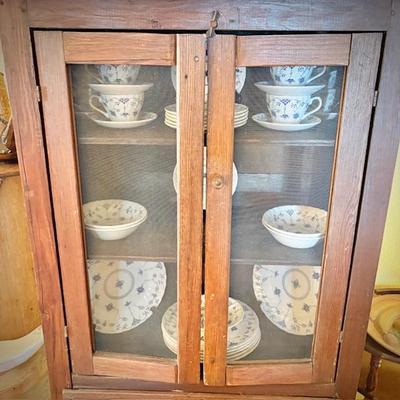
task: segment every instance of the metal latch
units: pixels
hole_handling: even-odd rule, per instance
[[[206,37],[209,38],[214,37],[215,35],[215,30],[218,26],[218,21],[220,16],[220,12],[218,10],[214,10],[216,11],[213,11],[209,25],[210,26],[207,32],[206,33]]]

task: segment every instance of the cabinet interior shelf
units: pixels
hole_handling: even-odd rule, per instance
[[[146,126],[130,129],[110,129],[99,126],[92,121],[82,112],[77,115],[77,131],[79,131],[79,136],[78,143],[83,145],[149,145],[172,146],[176,146],[176,130],[166,126],[163,122],[163,116],[159,115],[156,121]],[[297,132],[288,132],[276,131],[264,128],[258,125],[249,118],[248,123],[244,126],[235,130],[235,144],[252,144],[256,145],[265,144],[279,144],[293,146],[320,146],[331,147],[335,145],[336,125],[336,120],[326,121],[311,129]]]

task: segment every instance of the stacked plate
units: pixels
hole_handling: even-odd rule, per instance
[[[126,200],[111,199],[89,202],[83,205],[83,211],[84,221],[86,229],[92,232],[97,238],[104,240],[116,240],[125,238],[135,231],[147,218],[147,212],[146,208],[138,203]]]
[[[300,205],[289,205],[276,207],[268,210],[263,214],[262,223],[265,227],[277,241],[286,246],[294,248],[310,248],[316,245],[324,237],[327,214],[325,210],[313,207]]]
[[[234,124],[234,128],[238,128],[245,125],[248,120],[248,106],[241,104],[235,104]],[[165,119],[164,121],[166,125],[172,128],[176,129],[177,125],[177,113],[176,104],[173,104],[165,107]],[[207,112],[205,112],[204,117],[203,123],[204,125],[204,129],[207,129]]]
[[[228,312],[228,324],[227,361],[231,362],[238,360],[247,356],[255,350],[259,344],[261,339],[261,334],[258,317],[254,311],[246,304],[237,300],[230,298]],[[177,309],[177,304],[175,303],[168,308],[163,317],[161,326],[165,344],[173,353],[177,354],[178,348]],[[204,362],[204,312],[202,312],[201,319],[201,327],[200,360]]]
[[[107,334],[116,334],[130,330],[142,324],[153,314],[153,309],[159,305],[165,293],[167,278],[165,266],[162,262],[156,262],[113,260],[108,259],[98,260],[91,259],[87,261],[92,313],[92,319],[96,331]]]

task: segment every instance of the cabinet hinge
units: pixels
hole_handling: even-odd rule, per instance
[[[36,86],[36,97],[38,102],[41,102],[42,98],[41,94],[41,90],[40,86]]]
[[[344,332],[342,330],[339,335],[339,343],[341,344],[343,341],[343,336]]]
[[[68,328],[65,324],[64,329],[64,334],[65,338],[68,338]]]
[[[374,94],[373,103],[373,107],[376,107],[378,99],[379,91],[377,90],[375,90]]]

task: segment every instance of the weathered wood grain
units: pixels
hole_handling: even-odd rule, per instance
[[[35,42],[37,59],[42,96],[46,140],[48,152],[51,183],[60,261],[71,358],[73,371],[77,373],[89,374],[93,372],[91,333],[91,321],[89,313],[89,307],[86,264],[81,213],[81,206],[78,173],[76,162],[75,143],[73,120],[71,107],[66,64],[64,58],[62,32],[48,31],[46,32],[35,32]]]
[[[207,209],[205,227],[205,301],[206,305],[205,318],[205,347],[204,382],[208,385],[225,385],[225,376],[227,341],[227,330],[230,258],[231,226],[232,182],[232,172],[234,131],[233,124],[234,115],[235,69],[235,48],[236,38],[232,36],[216,36],[209,41],[208,54],[209,67],[208,72],[209,85],[208,100],[207,168]]]
[[[116,64],[121,63],[129,63],[145,65],[175,65],[175,35],[148,33],[129,33],[93,32],[63,32],[64,46],[64,54],[66,63],[112,63]]]
[[[202,206],[204,129],[203,124],[205,90],[204,86],[205,76],[206,39],[204,35],[186,35],[178,35],[177,42],[177,112],[178,116],[177,145],[178,166],[177,170],[179,183],[178,198],[178,347],[178,383],[198,383],[200,379],[200,317],[202,278],[203,254],[203,210]]]
[[[30,25],[34,27],[69,29],[139,29],[174,30],[187,29],[204,31],[208,29],[213,10],[219,10],[221,15],[218,28],[222,30],[240,30],[325,31],[381,31],[387,29],[390,19],[390,0],[349,0],[345,1],[317,0],[284,1],[278,0],[265,1],[261,0],[240,1],[208,0],[176,0],[172,1],[154,0],[135,1],[121,0],[87,0],[72,4],[61,0],[28,0],[28,13]]]
[[[39,109],[37,100],[30,38],[23,1],[8,0],[0,3],[0,24],[1,40],[4,54],[8,88],[13,112],[14,130],[25,200],[30,235],[34,257],[34,265],[39,303],[45,340],[52,395],[54,399],[61,399],[62,389],[70,386],[70,374],[66,340],[64,333],[64,317],[55,240],[53,226],[53,219],[48,182],[46,162]]]
[[[370,119],[373,103],[375,85],[380,55],[382,34],[378,33],[352,34],[352,41],[349,64],[343,98],[341,121],[338,134],[338,141],[330,204],[330,215],[328,224],[323,265],[323,269],[313,353],[314,367],[313,382],[326,383],[334,380],[339,339],[342,322],[350,268],[354,236],[355,232],[369,131]]]
[[[395,0],[391,26],[386,37],[380,83],[378,100],[374,118],[368,155],[368,161],[362,197],[362,202],[354,252],[352,270],[344,326],[344,332],[338,364],[337,385],[339,395],[344,398],[350,398],[354,397],[358,383],[360,368],[360,362],[363,350],[375,278],[379,257],[391,188],[391,184],[400,136],[400,117],[398,100],[400,96],[400,77],[397,69],[400,64],[400,0]]]
[[[95,352],[93,359],[93,371],[95,375],[116,376],[122,378],[132,378],[144,380],[156,380],[160,382],[172,383],[176,383],[177,368],[176,361],[153,357],[143,357],[125,354],[102,352]]]
[[[270,66],[293,65],[348,65],[351,35],[347,34],[318,34],[316,35],[279,35],[269,36],[265,35],[255,36],[238,36],[237,41],[237,51],[236,60],[238,66]]]

